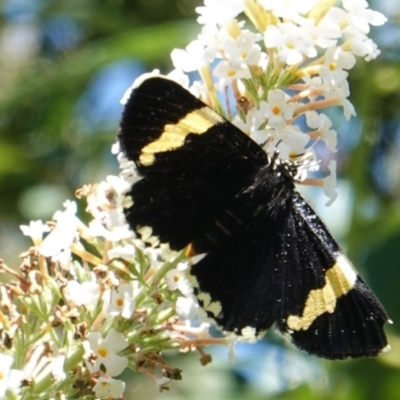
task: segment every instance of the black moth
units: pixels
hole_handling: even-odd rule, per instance
[[[142,178],[134,184],[127,195],[133,200],[125,210],[126,220],[136,232],[142,227],[150,227],[154,236],[174,250],[187,249],[189,255],[206,253],[204,257],[191,268],[190,275],[200,304],[206,312],[223,330],[253,339],[275,324],[280,331],[290,335],[295,345],[311,354],[330,359],[373,356],[389,349],[383,328],[384,323],[389,321],[387,314],[376,297],[357,274],[341,249],[312,209],[296,190],[294,185],[299,163],[270,158],[253,140],[175,82],[161,77],[152,77],[142,82],[132,93],[125,107],[118,136],[122,150],[128,158],[134,162]]]

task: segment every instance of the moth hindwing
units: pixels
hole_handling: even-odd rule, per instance
[[[127,221],[136,232],[146,227],[162,242],[167,243],[175,250],[187,249],[189,255],[205,253],[204,257],[191,268],[190,274],[197,298],[205,311],[223,330],[253,339],[275,324],[281,332],[289,334],[296,346],[312,354],[330,359],[353,357],[374,356],[389,348],[383,328],[384,323],[389,321],[387,314],[375,296],[358,275],[325,226],[307,203],[295,189],[294,180],[296,165],[271,160],[253,140],[175,82],[161,77],[153,77],[145,81],[133,91],[125,107],[118,136],[122,150],[128,158],[134,162],[142,178],[132,186],[128,194],[131,198],[125,211]]]

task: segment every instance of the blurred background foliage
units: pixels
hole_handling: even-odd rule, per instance
[[[194,10],[201,0],[0,0],[0,255],[10,265],[18,266],[18,254],[31,244],[19,232],[19,226],[33,219],[49,220],[65,199],[74,199],[74,191],[84,184],[101,181],[109,174],[118,174],[118,166],[109,149],[114,142],[121,110],[119,100],[137,75],[157,67],[166,73],[172,68],[168,53],[175,47],[184,48],[199,31]],[[352,96],[358,115],[347,123],[339,112],[331,114],[339,134],[339,152],[335,155],[339,166],[339,199],[328,209],[320,190],[310,193],[318,210],[387,309],[395,324],[387,329],[394,350],[376,359],[339,362],[322,361],[298,352],[273,335],[257,345],[239,346],[237,364],[230,367],[226,351],[212,350],[214,362],[206,367],[201,367],[193,354],[170,360],[183,370],[183,382],[174,382],[170,392],[159,394],[154,384],[140,375],[130,377],[129,395],[138,399],[250,399],[400,400],[400,60],[400,2],[390,0],[370,1],[370,6],[388,16],[389,22],[372,33],[382,52],[380,58],[370,63],[360,62],[350,77]]]

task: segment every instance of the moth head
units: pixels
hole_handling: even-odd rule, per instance
[[[275,168],[278,166],[284,170],[295,182],[300,182],[304,181],[307,177],[308,170],[315,167],[318,163],[315,159],[315,154],[310,151],[297,155],[291,157],[291,159],[279,159],[279,150],[276,148],[270,162]]]

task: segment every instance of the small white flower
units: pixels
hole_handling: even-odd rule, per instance
[[[218,64],[213,71],[214,75],[220,79],[217,86],[221,89],[231,84],[234,80],[241,79],[247,79],[251,77],[251,75],[247,65],[245,64],[235,65],[228,62],[222,59]]]
[[[227,41],[224,47],[224,54],[226,58],[230,63],[234,65],[236,64],[240,65],[243,63],[250,65],[257,65],[260,59],[261,55],[261,50],[260,46],[255,43],[263,38],[259,35],[255,34],[249,31],[245,31],[240,34],[235,40],[231,39],[232,40]]]
[[[339,24],[327,13],[325,17],[316,24],[316,21],[313,19],[298,17],[297,21],[302,28],[307,32],[314,45],[324,49],[328,48],[337,44],[338,40],[342,35]]]
[[[349,70],[355,65],[356,61],[354,55],[350,52],[344,51],[340,48],[334,46],[326,50],[324,58],[324,64],[321,68],[319,74],[324,80],[325,82],[329,81],[331,85],[341,86],[347,78],[348,74],[345,70]]]
[[[97,383],[93,386],[93,391],[98,398],[103,399],[107,399],[111,398],[116,399],[121,398],[126,386],[125,382],[111,378],[107,377],[99,377]]]
[[[118,288],[111,291],[111,298],[110,303],[107,310],[108,314],[112,316],[120,315],[124,318],[129,319],[132,315],[135,309],[136,305],[135,301],[133,297],[133,289],[131,285],[127,283],[122,283]]]
[[[325,82],[324,80],[323,87],[326,100],[333,97],[336,97],[339,103],[343,108],[345,119],[348,120],[352,117],[356,115],[355,109],[351,102],[348,99],[350,92],[349,84],[347,80],[344,80],[340,86],[332,85],[332,81]]]
[[[50,231],[50,227],[46,224],[43,224],[43,222],[39,220],[37,221],[30,221],[29,225],[21,225],[20,228],[24,235],[26,236],[30,236],[31,237],[34,244],[36,246],[40,245],[42,241],[43,233],[46,233]]]
[[[263,146],[267,143],[270,138],[270,131],[267,129],[261,129],[259,130],[255,130],[251,133],[250,137],[257,143],[262,146]]]
[[[236,126],[242,131],[252,138],[254,141],[260,145],[264,145],[270,138],[270,135],[268,129],[260,129],[261,125],[265,122],[265,117],[260,110],[254,108],[249,110],[244,121],[237,115],[231,122]]]
[[[65,289],[65,296],[77,306],[85,306],[90,309],[95,308],[98,303],[100,299],[100,287],[98,283],[94,281],[94,273],[92,276],[93,281],[87,281],[80,283],[75,280],[69,280]]]
[[[22,381],[24,377],[22,371],[15,369],[11,369],[14,362],[14,358],[10,355],[0,353],[0,399],[6,399],[6,391],[9,390],[15,394],[19,392]]]
[[[329,149],[333,152],[337,152],[337,134],[335,130],[331,129],[332,123],[330,119],[324,114],[320,114],[315,111],[311,111],[306,113],[306,121],[308,126],[312,128],[317,130],[320,137],[326,144]]]
[[[244,4],[243,0],[204,0],[204,6],[195,8],[196,12],[200,15],[196,21],[200,24],[223,24],[229,21],[234,18],[239,14],[244,11]]]
[[[87,201],[88,205],[86,209],[95,218],[89,223],[88,235],[95,237],[105,237],[106,239],[114,242],[123,239],[127,239],[132,237],[132,232],[127,225],[122,208],[123,205],[124,195],[131,186],[131,183],[117,176],[107,176],[106,181],[101,182],[93,188],[87,196]]]
[[[101,364],[105,367],[108,374],[112,376],[119,376],[128,365],[128,358],[116,354],[128,346],[128,342],[126,338],[122,333],[118,332],[111,328],[108,332],[106,338],[103,338],[99,332],[89,332],[87,336],[89,342],[84,342],[87,355],[89,356],[93,353],[96,357],[94,364],[86,360],[86,364],[91,373],[94,373],[100,370]]]
[[[357,56],[364,57],[366,61],[370,61],[378,57],[380,53],[380,51],[377,46],[375,42],[371,39],[363,35],[353,35],[350,40],[351,48],[353,53]]]
[[[317,98],[321,91],[326,91],[325,87],[329,84],[325,84],[321,77],[320,76],[316,76],[310,77],[311,76],[306,76],[302,78],[302,79],[307,87],[307,90],[312,91],[314,91],[318,94],[310,94],[308,97],[310,101],[311,102],[315,102]]]
[[[366,34],[370,31],[369,25],[377,26],[382,25],[388,20],[384,15],[379,12],[368,9],[368,5],[367,1],[363,0],[342,0],[343,5],[344,9],[348,11],[348,21],[351,28],[357,30],[361,33]]]
[[[189,296],[192,294],[193,290],[186,276],[185,272],[187,268],[187,265],[182,263],[177,266],[177,268],[168,271],[166,275],[166,279],[169,290],[173,291],[179,289],[185,296]]]
[[[331,160],[328,166],[330,173],[324,180],[324,182],[323,189],[325,194],[329,199],[325,206],[329,206],[334,202],[338,195],[337,192],[336,172],[336,168],[337,164],[335,160]]]
[[[288,22],[286,23],[279,23],[276,25],[269,25],[265,32],[264,41],[267,48],[273,48],[277,49],[277,55],[281,61],[289,65],[294,65],[302,62],[305,56],[310,58],[315,57],[317,53],[312,40],[306,31],[292,23]]]
[[[55,227],[43,241],[40,246],[39,251],[44,257],[54,257],[69,249],[73,241],[77,235],[77,228],[81,223],[77,217],[76,218],[77,207],[76,203],[71,201],[67,201],[63,204],[66,209],[63,211],[57,211],[52,218],[57,222]]]
[[[339,47],[333,46],[327,50],[324,57],[324,61],[325,65],[329,66],[331,70],[335,70],[342,69],[348,70],[353,68],[356,62],[354,55],[350,52],[344,51]]]
[[[364,0],[343,0],[343,6],[347,12],[344,16],[340,24],[344,26],[343,33],[347,36],[351,44],[353,53],[364,58],[369,61],[377,57],[380,53],[375,43],[371,39],[366,36],[370,30],[370,25],[378,26],[384,24],[388,19],[381,13],[368,9],[368,3]]]
[[[237,114],[233,119],[232,123],[249,136],[259,144],[265,143],[268,139],[268,132],[264,129],[260,129],[261,125],[265,122],[265,117],[262,112],[262,111],[255,108],[251,108],[247,113],[244,122]]]
[[[286,125],[283,129],[278,131],[276,136],[281,142],[278,147],[280,151],[282,159],[290,159],[291,157],[298,156],[305,153],[305,149],[310,140],[309,136],[303,133],[298,126],[294,125]]]
[[[173,291],[177,289],[178,289],[178,283],[184,276],[184,272],[176,268],[167,272],[166,277],[166,279],[169,290]]]
[[[260,106],[260,110],[264,117],[268,119],[268,125],[272,128],[278,129],[282,129],[286,125],[286,121],[292,118],[295,110],[297,106],[295,103],[288,103],[286,94],[281,90],[278,89],[274,90],[270,90],[268,93],[268,102],[261,102]]]
[[[340,103],[343,108],[344,115],[346,120],[349,121],[352,116],[356,116],[356,112],[354,107],[352,103],[348,100],[347,96],[341,95],[343,96],[340,96],[341,103]],[[341,94],[339,91],[339,95]],[[347,83],[347,82],[348,81],[344,82]]]
[[[207,45],[204,41],[200,40],[194,40],[187,46],[185,50],[181,49],[174,49],[171,53],[171,57],[174,67],[185,72],[190,72],[199,69],[204,65],[212,62],[216,55],[217,47],[216,49],[216,44],[212,47],[208,46],[208,52],[205,51]]]

